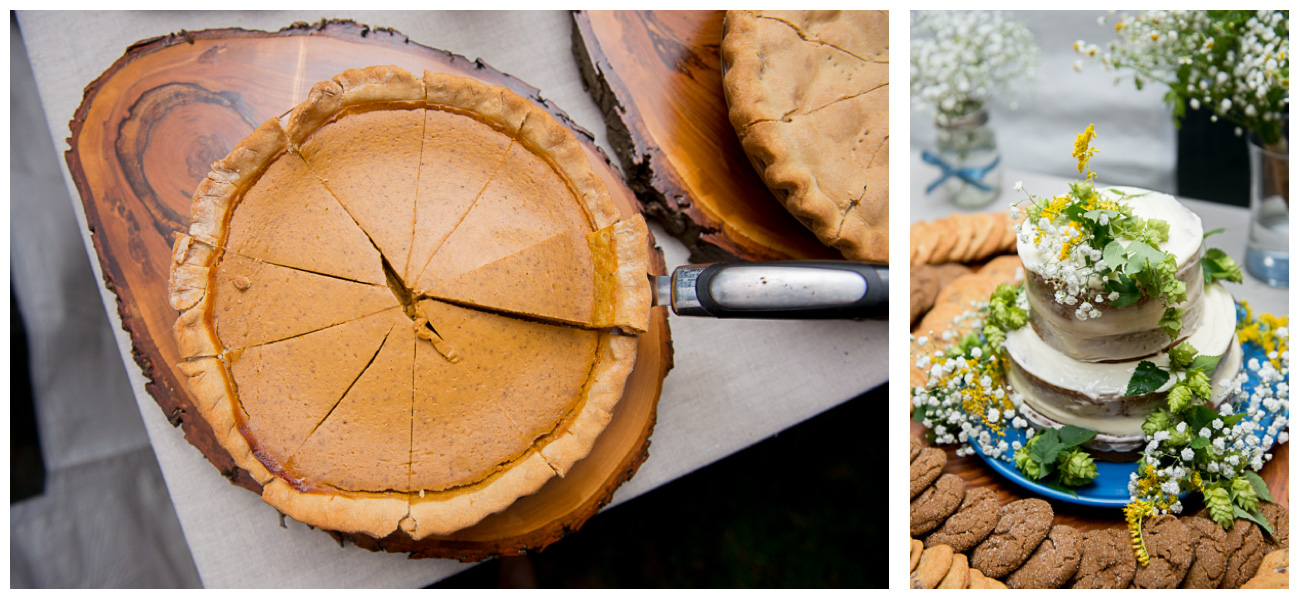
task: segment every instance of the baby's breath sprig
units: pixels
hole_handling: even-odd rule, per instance
[[[1226,529],[1238,518],[1250,520],[1271,534],[1270,526],[1258,509],[1261,502],[1272,501],[1267,485],[1257,473],[1272,456],[1268,451],[1274,445],[1288,442],[1289,388],[1289,358],[1286,317],[1257,316],[1245,305],[1246,317],[1238,321],[1239,339],[1248,347],[1256,345],[1265,350],[1268,360],[1248,359],[1244,371],[1233,380],[1230,395],[1215,412],[1199,396],[1209,391],[1186,386],[1193,399],[1188,405],[1175,408],[1171,390],[1170,410],[1159,409],[1148,416],[1142,427],[1147,445],[1129,484],[1130,502],[1124,512],[1132,534],[1136,529],[1135,551],[1140,558],[1145,549],[1140,547],[1140,517],[1166,513],[1178,514],[1182,511],[1181,495],[1200,492],[1212,520]],[[1218,357],[1200,357],[1186,342],[1171,352],[1171,362],[1193,372],[1193,367],[1212,368]],[[1245,392],[1247,380],[1256,379],[1250,393]]]
[[[996,95],[1011,92],[1011,83],[1019,78],[1034,80],[1039,51],[1027,26],[998,13],[983,11],[913,11],[912,16],[911,45],[911,96],[923,102],[917,104],[918,111],[931,107],[939,113],[950,115],[970,114],[983,108]]]
[[[1257,132],[1266,147],[1281,143],[1281,124],[1289,103],[1289,19],[1286,11],[1261,10],[1257,11],[1231,10],[1202,11],[1183,10],[1179,11],[1151,11],[1121,16],[1111,25],[1104,16],[1098,22],[1113,29],[1116,39],[1107,45],[1105,51],[1080,39],[1073,47],[1084,58],[1075,63],[1076,70],[1082,70],[1082,60],[1097,60],[1108,70],[1131,69],[1136,87],[1140,90],[1149,81],[1169,86],[1164,100],[1171,105],[1176,123],[1184,116],[1186,107],[1198,109],[1203,106],[1213,111],[1212,120],[1222,118],[1236,125],[1239,137],[1245,131]]]

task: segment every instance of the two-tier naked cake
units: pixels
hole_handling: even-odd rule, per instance
[[[1219,283],[1206,285],[1200,261],[1205,252],[1201,219],[1169,195],[1133,188],[1112,188],[1101,193],[1123,198],[1135,217],[1168,223],[1168,238],[1155,247],[1173,256],[1177,263],[1176,278],[1185,284],[1186,300],[1174,306],[1183,310],[1181,329],[1172,337],[1160,323],[1168,307],[1157,298],[1146,296],[1124,307],[1110,306],[1103,283],[1096,280],[1061,281],[1072,276],[1053,268],[1052,257],[1035,244],[1032,236],[1022,233],[1017,249],[1025,269],[1025,296],[1030,316],[1028,326],[1006,332],[1007,381],[1022,398],[1021,413],[1038,428],[1070,424],[1099,432],[1089,445],[1100,459],[1130,459],[1143,443],[1142,421],[1156,408],[1164,406],[1174,378],[1151,393],[1126,396],[1130,380],[1142,360],[1164,369],[1170,365],[1169,350],[1185,341],[1205,355],[1222,356],[1212,374],[1213,390],[1211,404],[1216,407],[1230,394],[1231,382],[1241,368],[1241,351],[1235,335],[1236,313],[1233,298]],[[1062,287],[1076,290],[1074,297],[1061,292]],[[1121,245],[1132,242],[1119,237]]]

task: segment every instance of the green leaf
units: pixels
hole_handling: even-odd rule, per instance
[[[1122,244],[1118,241],[1112,241],[1103,248],[1103,259],[1112,269],[1116,269],[1125,264],[1125,250]]]
[[[1187,368],[1188,371],[1200,371],[1209,374],[1217,367],[1221,359],[1221,355],[1198,355]]]
[[[914,407],[912,415],[912,421],[918,423],[922,423],[925,419],[925,409],[924,405]]]
[[[1065,425],[1057,431],[1061,443],[1067,448],[1072,448],[1087,442],[1097,435],[1097,431],[1070,425]]]
[[[1246,415],[1246,413],[1239,413],[1231,415],[1221,418],[1226,427],[1231,427],[1243,419]],[[1211,421],[1214,419],[1210,419]]]
[[[1244,519],[1255,523],[1272,538],[1274,533],[1265,516],[1257,510],[1249,512],[1234,504],[1232,507],[1234,517]]]
[[[1039,439],[1031,449],[1030,454],[1031,459],[1046,468],[1052,467],[1055,463],[1059,454],[1065,447],[1059,439],[1057,430],[1048,427],[1034,436]]]
[[[1256,495],[1261,501],[1268,502],[1275,502],[1270,494],[1266,483],[1258,473],[1251,471],[1246,471],[1245,476],[1246,480],[1252,485]]]
[[[1106,285],[1107,292],[1114,292],[1118,294],[1117,299],[1107,302],[1111,307],[1122,307],[1130,305],[1141,299],[1141,292],[1135,280],[1128,276],[1122,273],[1116,273],[1116,279],[1107,280]],[[1117,268],[1125,263],[1121,262],[1117,265],[1112,265],[1112,267]]]
[[[1188,424],[1188,430],[1192,432],[1198,432],[1203,428],[1207,427],[1213,420],[1219,418],[1218,413],[1202,403],[1191,408],[1184,415]]]
[[[1212,441],[1208,438],[1198,436],[1191,442],[1190,447],[1194,450],[1199,450],[1209,445]]]
[[[1141,361],[1129,381],[1125,396],[1143,395],[1154,392],[1165,384],[1170,379],[1170,374],[1150,361]]]
[[[1220,228],[1204,233],[1203,240],[1213,235],[1224,233],[1226,230],[1226,228]]]

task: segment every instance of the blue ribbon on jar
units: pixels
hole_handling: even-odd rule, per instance
[[[929,194],[951,177],[955,176],[982,191],[988,191],[992,189],[982,181],[1000,162],[1000,154],[990,164],[982,168],[966,167],[956,169],[939,157],[926,150],[922,154],[923,161],[937,167],[941,170],[941,176],[927,187],[925,193]]]

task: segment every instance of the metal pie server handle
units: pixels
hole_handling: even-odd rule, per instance
[[[653,304],[668,306],[678,315],[723,318],[782,319],[858,319],[887,317],[888,267],[843,261],[779,261],[774,262],[725,263],[681,266],[670,276],[650,276],[654,292]]]

